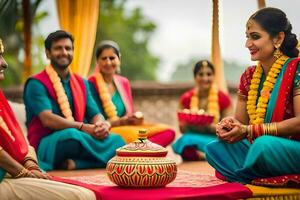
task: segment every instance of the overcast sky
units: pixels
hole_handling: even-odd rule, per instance
[[[156,24],[157,28],[149,44],[150,51],[154,54],[160,57],[161,61],[159,68],[158,75],[159,80],[163,81],[167,81],[178,63],[185,62],[193,57],[209,57],[211,49],[211,32],[212,10],[212,0],[127,0],[127,7],[128,11],[136,7],[141,7],[144,14]],[[258,9],[257,0],[219,0],[220,20],[220,42],[222,55],[225,59],[240,62],[246,66],[251,64],[250,57],[248,51],[244,46],[245,38],[245,24],[250,15]],[[299,38],[300,28],[300,11],[299,13],[300,4],[300,0],[266,0],[267,6],[277,7],[285,11],[289,19],[293,26],[293,30]],[[44,22],[42,27],[42,32],[46,34],[59,28],[58,24],[55,1],[51,0],[45,0],[41,6],[41,9],[46,9],[50,11],[50,15]]]

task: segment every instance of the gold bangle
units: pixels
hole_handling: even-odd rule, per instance
[[[25,157],[23,161],[21,162],[24,164],[28,161],[30,160],[31,161],[35,163],[36,164],[38,164],[37,160],[36,160],[33,158],[29,157]]]
[[[248,129],[247,126],[248,125],[241,125],[241,130],[242,134],[248,133],[248,130],[246,129]]]
[[[18,174],[13,177],[15,178],[19,178],[24,176],[28,171],[27,169],[23,167],[22,170],[19,171]]]
[[[278,134],[277,123],[265,123],[267,124],[263,124],[263,134],[266,135],[270,135],[277,136]]]

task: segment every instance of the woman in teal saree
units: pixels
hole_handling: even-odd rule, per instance
[[[253,61],[258,61],[257,65],[248,68],[241,77],[240,81],[235,116],[223,119],[217,126],[216,130],[219,140],[211,142],[206,148],[206,157],[209,163],[217,170],[218,174],[230,181],[235,181],[245,183],[255,182],[264,185],[286,184],[292,182],[299,184],[300,180],[300,99],[300,71],[297,45],[298,42],[295,34],[291,33],[292,27],[283,11],[275,8],[265,8],[258,11],[251,16],[247,23],[246,30],[246,46],[249,50]]]

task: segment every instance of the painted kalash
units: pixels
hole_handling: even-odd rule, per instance
[[[126,187],[138,187],[142,188],[149,187],[163,187],[175,180],[177,173],[177,167],[175,162],[165,157],[168,153],[167,149],[157,144],[150,142],[147,138],[147,130],[143,129],[139,131],[137,140],[122,147],[116,150],[116,156],[111,159],[108,163],[106,169],[108,176],[111,181],[119,186]]]

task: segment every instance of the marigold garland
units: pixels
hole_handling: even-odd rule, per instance
[[[2,117],[0,115],[0,126],[8,135],[11,139],[13,141],[15,141],[15,138],[12,134],[6,123]]]
[[[57,101],[59,105],[61,111],[65,118],[72,121],[75,121],[73,117],[69,102],[61,81],[61,80],[57,73],[50,64],[47,66],[46,66],[45,70],[48,75],[51,82],[53,86],[57,97]]]
[[[103,107],[104,111],[108,117],[109,121],[114,121],[119,119],[119,117],[117,115],[117,111],[116,107],[113,103],[111,99],[112,98],[108,90],[107,86],[101,73],[97,73],[95,76],[97,87],[98,85],[98,94],[103,104]]]
[[[250,124],[260,124],[264,123],[268,102],[275,83],[284,63],[286,62],[289,57],[283,55],[275,61],[269,71],[265,81],[264,81],[262,90],[261,90],[259,98],[258,98],[258,90],[262,75],[263,71],[263,69],[260,63],[257,64],[255,71],[251,80],[250,89],[248,93],[247,107],[247,111],[250,119]]]
[[[220,112],[218,100],[218,89],[216,85],[214,84],[212,84],[211,88],[210,88],[207,101],[208,101],[207,108],[207,112],[212,115],[214,116],[214,123],[217,123],[219,120],[220,116]],[[198,113],[199,111],[199,105],[198,90],[199,89],[195,88],[194,93],[191,99],[190,104],[190,109],[192,113]]]

